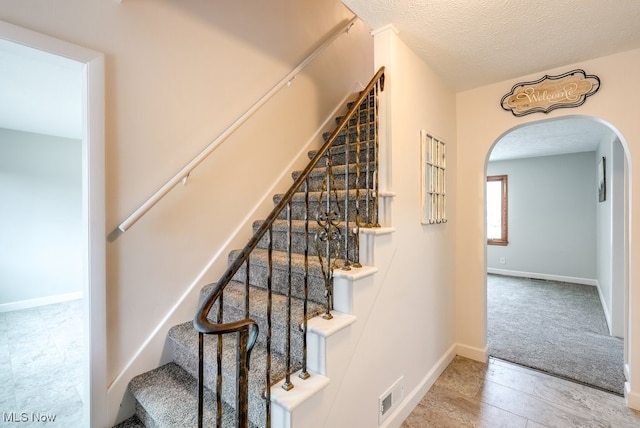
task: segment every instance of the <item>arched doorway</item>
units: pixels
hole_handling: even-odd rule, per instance
[[[497,140],[490,151],[485,168],[486,175],[509,176],[509,218],[509,241],[499,246],[487,245],[486,272],[512,278],[526,278],[535,291],[552,282],[578,284],[589,287],[603,310],[603,344],[596,345],[610,350],[618,346],[617,342],[610,336],[626,337],[625,317],[627,286],[628,252],[626,248],[627,224],[627,152],[623,138],[613,127],[600,120],[583,116],[568,116],[553,120],[545,120],[510,129]],[[500,354],[518,363],[611,390],[610,383],[605,387],[587,376],[580,378],[580,374],[589,374],[587,357],[593,356],[597,361],[598,350],[576,349],[573,356],[566,347],[572,342],[547,338],[545,330],[528,335],[542,342],[518,339],[519,327],[514,323],[513,342],[502,347],[495,343],[506,336],[492,335],[492,315],[500,317],[500,309],[491,314],[492,300],[488,300],[488,352]],[[624,388],[623,364],[627,359],[619,339],[619,362],[612,368],[619,377],[617,392],[621,394]],[[553,317],[547,314],[537,321],[546,329],[554,327]],[[547,342],[559,352],[552,357],[542,349]],[[560,368],[554,358],[568,358],[569,369]],[[487,296],[492,297],[492,277],[488,278]],[[549,310],[553,304],[543,305],[537,309],[538,314]],[[599,196],[597,186],[600,178],[606,192]],[[528,327],[535,321],[519,319]],[[571,336],[567,329],[559,338]],[[567,302],[560,302],[560,308],[568,307]],[[505,300],[496,305],[509,305]],[[580,368],[580,362],[585,362],[585,368]],[[503,349],[518,351],[510,353]]]

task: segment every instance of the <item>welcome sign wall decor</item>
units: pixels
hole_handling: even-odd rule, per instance
[[[545,75],[540,80],[519,83],[513,86],[510,92],[503,96],[501,100],[501,105],[504,110],[511,111],[514,116],[521,116],[537,112],[548,113],[555,109],[577,107],[583,104],[588,97],[596,93],[600,87],[600,79],[594,75],[587,75],[582,69],[578,69],[556,76]]]

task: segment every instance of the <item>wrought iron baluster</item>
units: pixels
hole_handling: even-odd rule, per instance
[[[249,359],[250,355],[247,352],[247,347],[249,340],[249,332],[246,330],[242,330],[237,333],[237,345],[238,353],[236,369],[237,390],[236,393],[236,424],[237,428],[242,428],[249,427],[248,413],[248,387],[249,365]]]
[[[371,177],[371,151],[372,147],[371,134],[371,126],[369,112],[369,105],[371,98],[371,93],[370,91],[362,105],[367,118],[365,129],[366,150],[365,159],[365,206],[366,220],[365,227],[369,228],[373,226],[371,211],[371,194],[372,190]]]
[[[216,361],[217,365],[216,384],[216,422],[217,426],[222,426],[222,383],[223,379],[222,374],[222,365],[223,343],[223,335],[217,335],[217,344]],[[223,324],[223,316],[224,294],[223,292],[218,300],[219,304],[218,310],[217,321],[219,324]]]
[[[359,112],[360,108],[358,108],[358,121],[356,125],[355,160],[355,187],[354,216],[354,222],[355,224],[352,233],[354,238],[353,255],[353,266],[357,268],[363,267],[362,266],[359,261],[359,232],[361,220],[360,212],[361,182],[361,142],[362,140],[361,125],[359,118]],[[349,225],[347,222],[347,230],[349,230]]]
[[[250,312],[250,258],[247,258],[245,265],[246,266],[245,279],[245,318],[249,318]]]
[[[304,182],[304,239],[305,243],[304,252],[304,272],[303,285],[304,289],[303,312],[303,324],[302,328],[303,332],[303,353],[302,368],[299,375],[300,379],[308,379],[310,375],[307,370],[307,333],[308,303],[309,283],[308,285],[309,269],[309,198],[309,192],[308,177]]]
[[[351,134],[349,125],[351,121],[350,119],[346,128],[344,149],[345,163],[344,188],[344,224],[345,228],[344,241],[344,262],[341,269],[346,271],[351,270],[351,264],[349,254],[349,217],[348,219],[349,213],[349,167],[350,163],[349,160],[350,142]],[[356,130],[359,123],[356,119]]]
[[[198,332],[198,350],[199,354],[198,369],[198,421],[197,419],[198,428],[203,428],[204,401],[204,348],[203,344],[204,340],[204,335],[202,332]]]
[[[286,371],[285,380],[282,386],[282,388],[288,391],[293,388],[293,384],[291,381],[291,330],[292,278],[292,232],[291,209],[291,203],[288,203],[286,207],[287,227],[287,281],[286,312],[286,330],[285,334],[286,346]]]
[[[270,412],[271,410],[271,372],[272,332],[272,316],[273,294],[272,290],[273,280],[273,226],[268,227],[267,272],[267,321],[266,344],[267,353],[266,360],[265,393],[266,417],[266,427],[269,428],[271,424]]]

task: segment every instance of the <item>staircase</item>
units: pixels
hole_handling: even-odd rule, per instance
[[[169,331],[168,338],[173,350],[173,361],[132,379],[128,388],[136,401],[136,415],[116,427],[198,427],[198,378],[202,379],[201,427],[223,426],[278,427],[304,426],[304,417],[293,417],[294,410],[329,384],[324,353],[328,345],[327,337],[354,322],[352,288],[354,277],[368,278],[376,269],[360,265],[360,254],[366,254],[368,244],[365,229],[378,226],[377,157],[377,95],[384,76],[382,68],[356,101],[348,105],[348,115],[337,119],[337,130],[324,135],[326,142],[321,149],[309,152],[310,164],[305,170],[293,173],[294,184],[289,192],[274,196],[275,209],[270,216],[253,224],[254,236],[245,249],[230,252],[228,269],[219,282],[202,288],[200,311],[195,320],[176,325]]]

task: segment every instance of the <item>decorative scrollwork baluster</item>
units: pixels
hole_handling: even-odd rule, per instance
[[[320,196],[318,200],[318,209],[316,217],[316,221],[320,227],[320,231],[316,233],[314,238],[322,272],[325,284],[326,308],[323,317],[326,319],[332,319],[331,311],[333,307],[333,272],[336,267],[336,262],[340,252],[342,234],[340,230],[341,212],[339,205],[332,165],[332,159],[329,151],[326,157],[326,169],[325,178],[322,185]]]

